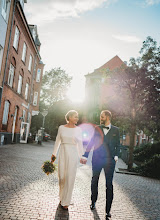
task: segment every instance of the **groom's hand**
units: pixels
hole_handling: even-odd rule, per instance
[[[116,163],[118,160],[118,156],[115,156],[114,159]]]
[[[83,158],[81,158],[80,161],[81,164],[86,164],[87,162],[87,160]]]

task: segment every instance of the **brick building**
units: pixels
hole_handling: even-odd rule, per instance
[[[88,112],[87,117],[90,119],[88,120],[93,120],[96,116],[97,114],[99,118],[99,109],[102,109],[106,102],[106,98],[108,103],[108,98],[111,97],[112,97],[113,100],[113,89],[109,78],[106,73],[107,71],[111,71],[124,65],[124,62],[117,56],[116,56],[114,57],[102,66],[94,70],[95,71],[86,75],[85,74],[86,79],[85,90],[85,100],[86,112]]]
[[[85,75],[86,79],[85,92],[85,108],[84,119],[86,119],[82,121],[86,122],[89,121],[95,123],[96,119],[97,120],[99,121],[99,117],[100,111],[106,109],[106,108],[112,111],[112,109],[114,110],[118,110],[120,103],[120,99],[117,100],[117,95],[115,95],[114,90],[114,86],[111,81],[108,73],[116,69],[121,67],[122,65],[126,65],[126,63],[121,60],[117,55],[110,60],[106,63],[100,67],[96,69],[92,73]],[[140,131],[135,137],[135,146],[144,143],[148,142],[148,137],[142,132],[144,131]],[[121,137],[121,144],[124,145],[129,145],[130,143],[130,138],[128,132],[123,130]]]
[[[7,143],[19,142],[26,143],[30,127],[31,119],[32,115],[38,114],[39,109],[39,105],[40,91],[43,71],[44,65],[41,60],[40,51],[40,46],[41,44],[38,37],[37,26],[28,24],[23,10],[24,5],[27,1],[20,0],[22,1],[13,1],[13,11],[12,15],[10,32],[7,32],[6,39],[10,34],[10,39],[8,43],[8,54],[6,54],[6,59],[3,55],[3,61],[6,60],[2,66],[2,73],[3,77],[0,78],[3,91],[2,90],[2,95],[0,113],[0,135],[4,137],[4,143],[9,144]]]

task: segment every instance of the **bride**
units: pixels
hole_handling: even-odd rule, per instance
[[[77,127],[76,125],[78,121],[78,113],[74,110],[70,110],[65,116],[65,117],[67,124],[59,126],[57,135],[54,147],[52,156],[51,157],[51,162],[54,162],[56,158],[57,152],[60,146],[58,162],[58,166],[59,188],[59,192],[60,204],[63,210],[68,210],[68,206],[70,205],[76,174],[77,168],[77,166],[83,154],[82,133],[81,128]]]

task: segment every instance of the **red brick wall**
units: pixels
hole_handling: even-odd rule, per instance
[[[39,92],[40,94],[41,83],[36,83],[35,79],[36,81],[37,68],[41,68],[41,80],[42,78],[44,64],[39,64],[40,60],[40,56],[37,56],[37,52],[34,45],[32,37],[31,37],[26,25],[25,20],[21,11],[20,10],[19,4],[18,2],[15,12],[12,32],[11,36],[11,40],[9,52],[9,57],[8,57],[6,73],[4,89],[3,90],[1,107],[0,112],[0,131],[2,131],[2,120],[5,100],[9,100],[10,104],[9,117],[8,123],[7,132],[12,132],[13,119],[14,118],[10,115],[15,113],[15,106],[18,106],[18,113],[16,127],[15,132],[19,134],[20,130],[21,120],[19,119],[22,115],[24,108],[26,111],[26,117],[25,121],[27,120],[27,116],[28,112],[32,113],[32,110],[38,110],[39,108],[39,98],[37,106],[32,105],[33,101],[34,91],[33,92],[32,90],[33,94],[30,105],[29,102],[31,94],[31,89],[32,83],[34,86],[34,90]],[[15,58],[16,62],[13,85],[13,88],[10,88],[7,84],[10,65],[10,63],[14,64],[13,60],[13,56]],[[13,44],[16,26],[17,26],[20,32],[19,43],[17,52],[14,48]],[[21,94],[18,94],[17,91],[19,75],[20,73],[23,77],[22,86],[22,90]],[[27,46],[27,50],[25,63],[20,59],[22,59],[22,55],[23,47],[24,42],[25,42]],[[30,82],[29,87],[28,100],[25,100],[25,87],[27,82]],[[32,64],[31,73],[28,69],[30,54],[32,55]],[[36,68],[35,77],[33,76],[35,59],[36,59],[37,64]],[[27,106],[28,106],[29,103],[29,109],[25,108],[22,104],[22,103]]]

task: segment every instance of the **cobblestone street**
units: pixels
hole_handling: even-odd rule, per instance
[[[84,220],[97,219],[105,220],[105,184],[103,171],[101,174],[99,184],[99,195],[95,211],[91,211],[89,207],[90,203],[90,193],[91,171],[90,161],[88,165],[80,165],[77,172],[76,180],[73,195],[73,200],[68,212],[63,210],[58,206],[59,202],[58,195],[58,183],[57,172],[48,176],[43,173],[41,169],[41,166],[45,160],[50,160],[53,147],[53,142],[43,142],[43,145],[29,144],[6,145],[0,147],[0,220],[7,219],[25,219],[39,219],[43,220],[58,219],[75,219]],[[115,173],[114,178],[114,198],[111,212],[112,216],[111,220],[138,220],[160,220],[160,181],[154,179],[138,176]],[[119,160],[116,166],[124,166],[123,162]]]

